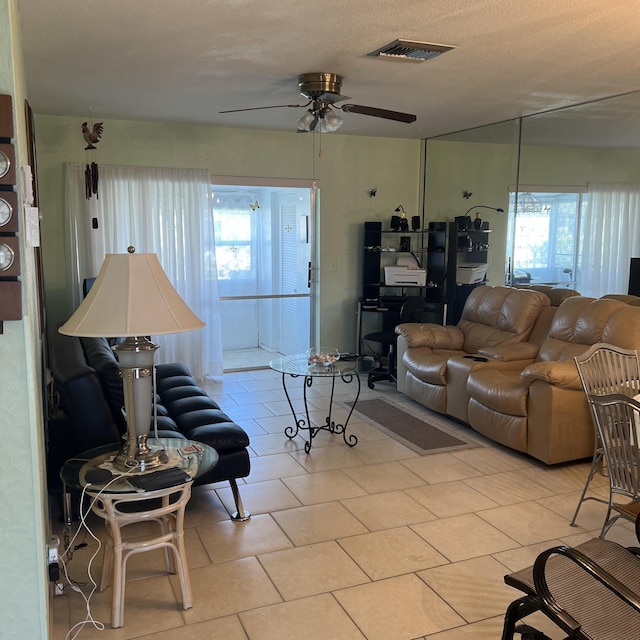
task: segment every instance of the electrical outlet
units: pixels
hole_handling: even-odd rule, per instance
[[[57,588],[60,576],[59,559],[59,554],[58,547],[60,543],[58,536],[51,536],[48,541],[46,550],[47,558],[47,570],[50,581],[55,583]]]
[[[48,541],[47,546],[47,564],[57,563],[59,559],[59,554],[58,549],[60,541],[58,536],[51,536]]]

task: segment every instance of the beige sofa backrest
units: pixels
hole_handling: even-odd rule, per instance
[[[640,306],[634,304],[630,305],[626,304],[623,308],[615,311],[608,320],[602,332],[602,341],[606,343],[610,343],[625,349],[632,349],[640,352]]]
[[[556,312],[561,303],[568,298],[580,296],[580,293],[572,289],[558,287],[554,287],[550,285],[514,285],[514,287],[537,291],[543,293],[549,298],[551,306],[542,310],[536,321],[532,331],[527,341],[537,345],[541,345],[548,335]]]
[[[543,342],[538,354],[537,361],[562,361],[571,359],[587,350],[590,345],[600,342],[606,342],[626,348],[636,348],[640,340],[640,307],[630,306],[618,300],[604,298],[600,299],[579,296],[567,299],[560,306],[555,314],[547,337]]]
[[[632,306],[640,306],[640,297],[635,295],[627,294],[608,294],[602,297],[605,299],[611,299],[618,300]]]
[[[457,325],[464,335],[464,351],[468,353],[476,353],[479,348],[512,343],[527,340],[538,317],[543,310],[551,305],[547,295],[535,291],[505,287],[479,286],[472,291],[465,304],[461,318]]]
[[[556,287],[549,285],[514,284],[513,287],[522,289],[538,291],[543,293],[549,297],[552,307],[558,307],[566,298],[580,296],[580,292],[564,287]]]

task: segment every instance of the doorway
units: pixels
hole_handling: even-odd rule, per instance
[[[236,181],[232,184],[217,178],[212,186],[213,215],[223,343],[223,367],[225,372],[268,367],[269,361],[278,356],[304,352],[308,349],[315,331],[315,273],[314,228],[316,201],[316,192],[308,182],[257,184],[250,178],[243,184]]]

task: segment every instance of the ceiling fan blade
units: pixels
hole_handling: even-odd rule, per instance
[[[244,108],[228,110],[219,111],[219,113],[228,113],[258,110],[277,108],[304,108],[310,105],[311,101],[303,105],[295,104],[277,105],[267,106],[248,108]]]
[[[406,123],[411,123],[416,121],[416,115],[372,107],[352,104],[347,104],[336,107],[345,112],[355,113],[393,120]]]
[[[321,101],[329,104],[333,104],[347,100],[349,100],[352,98],[350,96],[340,95],[341,94],[327,92],[319,95],[317,99]]]

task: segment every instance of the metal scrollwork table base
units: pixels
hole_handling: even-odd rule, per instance
[[[357,444],[358,440],[354,434],[347,434],[348,424],[359,397],[361,387],[360,376],[375,367],[375,362],[360,360],[339,360],[329,366],[309,364],[306,354],[298,354],[274,359],[269,364],[270,368],[281,373],[284,392],[293,416],[294,426],[287,426],[283,432],[290,440],[303,432],[308,432],[308,438],[305,442],[304,449],[306,453],[310,452],[314,438],[320,431],[326,431],[336,435],[342,435],[344,441],[347,445],[352,447]],[[327,415],[325,423],[321,425],[312,424],[309,414],[307,391],[312,387],[315,378],[331,378],[331,390]],[[355,395],[350,405],[348,414],[343,423],[336,422],[332,415],[334,407],[334,395],[337,379],[346,384],[355,384]],[[287,381],[303,376],[303,396],[304,408],[302,417],[296,411],[290,396]]]

